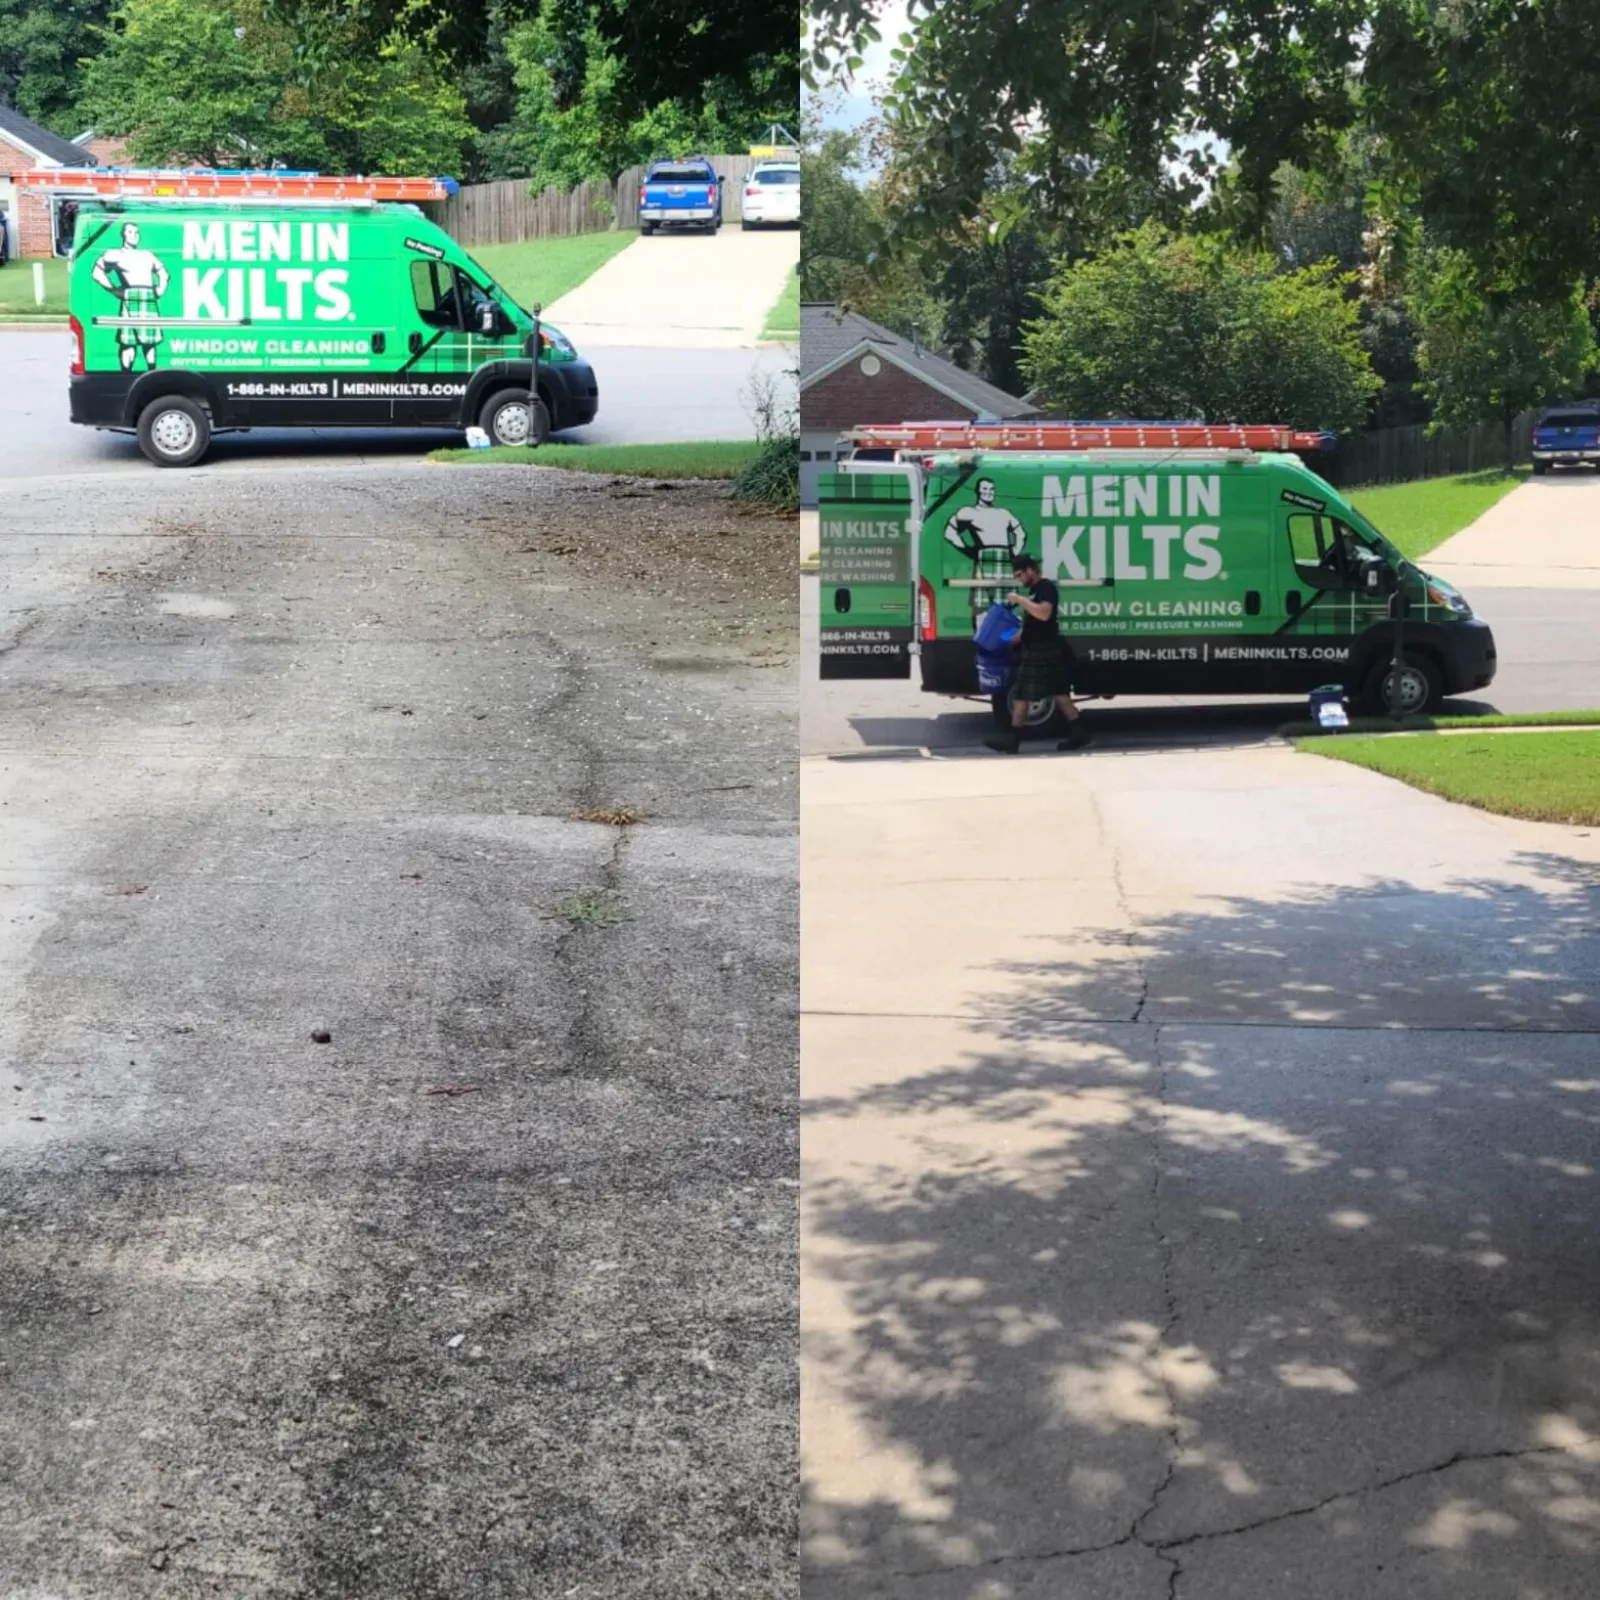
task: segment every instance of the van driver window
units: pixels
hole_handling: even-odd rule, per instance
[[[1361,555],[1366,548],[1364,542],[1346,525],[1337,519],[1320,515],[1298,514],[1289,518],[1289,539],[1295,567],[1303,580],[1313,585],[1326,588],[1335,579],[1344,578],[1354,585]]]
[[[412,284],[417,309],[422,321],[429,326],[442,329],[457,329],[461,326],[455,293],[455,272],[447,265],[430,260],[416,260],[411,265]]]

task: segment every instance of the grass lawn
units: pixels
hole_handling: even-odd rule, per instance
[[[47,300],[43,309],[34,304],[33,261],[11,259],[0,270],[0,320],[44,314],[62,316],[67,315],[67,262],[59,257],[44,261]]]
[[[662,479],[733,479],[759,456],[761,446],[754,441],[737,441],[616,446],[548,444],[531,451],[523,448],[443,449],[431,452],[431,459],[452,464],[551,468]]]
[[[1583,730],[1567,732],[1494,733],[1400,738],[1351,737],[1300,741],[1298,749],[1365,767],[1441,797],[1505,815],[1542,821],[1586,825],[1600,824],[1600,733]]]
[[[468,253],[521,305],[530,309],[536,300],[546,308],[585,280],[639,237],[634,231],[611,231],[476,247]]]
[[[1509,473],[1497,470],[1345,491],[1345,497],[1410,559],[1417,560],[1452,535],[1469,525],[1529,476],[1525,469]]]
[[[1416,716],[1395,721],[1383,716],[1350,718],[1350,731],[1360,734],[1390,734],[1398,732],[1418,732],[1444,729],[1600,726],[1600,709],[1519,714],[1454,715],[1438,717]],[[1345,738],[1345,733],[1325,733],[1308,719],[1289,723],[1279,729],[1279,736],[1286,738],[1317,737],[1326,739]]]
[[[800,289],[797,267],[792,273],[781,296],[768,314],[760,337],[767,340],[786,341],[798,338],[800,329]]]

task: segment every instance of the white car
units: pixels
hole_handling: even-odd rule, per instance
[[[758,226],[800,223],[800,168],[796,162],[769,162],[756,165],[745,180],[741,226],[745,231]]]

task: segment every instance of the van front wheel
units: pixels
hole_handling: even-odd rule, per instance
[[[1397,674],[1391,662],[1383,661],[1374,666],[1368,676],[1362,697],[1365,709],[1375,715],[1393,714],[1391,698],[1398,698],[1398,710],[1404,717],[1434,712],[1443,703],[1443,684],[1439,669],[1428,656],[1420,656],[1407,660]]]
[[[543,401],[535,398],[530,406],[528,393],[515,390],[504,390],[490,397],[480,414],[479,425],[496,446],[514,447],[543,444],[550,434],[550,418]]]
[[[1058,732],[1065,724],[1053,699],[1030,702],[1020,731],[1025,735],[1044,734]],[[996,726],[1003,729],[1013,726],[1013,698],[1010,690],[990,695],[991,710]]]
[[[141,449],[150,461],[161,467],[188,467],[200,461],[209,448],[212,431],[208,416],[199,404],[185,396],[163,396],[151,402],[139,415],[137,435]]]

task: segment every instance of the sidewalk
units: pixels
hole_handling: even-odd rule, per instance
[[[807,1595],[814,1600],[1165,1600],[1176,1568],[1180,1600],[1421,1600],[1587,1593],[1600,1522],[1600,1212],[1593,1155],[1600,1088],[1600,836],[1488,817],[1284,748],[1055,759],[808,761],[803,771],[804,1409]]]

